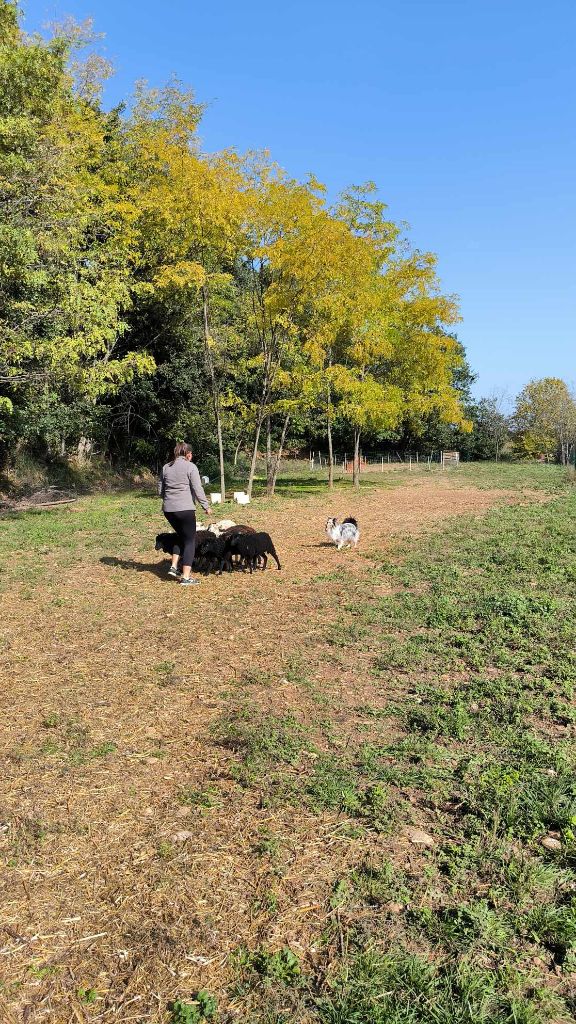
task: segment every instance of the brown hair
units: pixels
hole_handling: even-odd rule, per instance
[[[184,442],[178,442],[174,449],[174,457],[173,462],[179,457],[189,455],[187,454],[192,454],[192,449],[190,445]]]

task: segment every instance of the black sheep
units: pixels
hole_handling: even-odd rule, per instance
[[[174,546],[178,544],[178,537],[176,533],[163,532],[157,535],[155,542],[155,550],[160,551],[172,555],[174,552]],[[207,539],[213,536],[208,530],[201,530],[196,532],[196,549],[198,550]]]
[[[164,553],[172,555],[174,551],[174,545],[179,541],[176,533],[163,532],[157,535],[155,543],[155,550],[164,552]]]
[[[200,530],[196,532],[195,545],[194,567],[201,568],[204,558],[204,548],[207,542],[213,540],[213,534],[206,530]],[[174,555],[174,549],[178,544],[178,537],[176,533],[165,532],[157,535],[155,543],[155,550],[163,552],[170,555]],[[178,564],[181,569],[182,560],[181,556]]]
[[[209,530],[201,530],[196,532],[196,542],[194,562],[194,567],[202,571],[208,572],[212,567],[214,558],[213,543],[216,538]]]
[[[210,533],[209,538],[202,544],[199,555],[203,562],[206,571],[212,570],[221,573],[223,569],[232,570],[232,564],[229,552],[228,552],[225,538],[216,536]]]
[[[233,534],[226,539],[225,546],[230,558],[235,554],[239,555],[242,566],[248,566],[251,574],[262,559],[264,570],[267,564],[267,555],[270,554],[276,562],[279,571],[281,567],[273,542],[269,534],[264,532],[259,533]]]

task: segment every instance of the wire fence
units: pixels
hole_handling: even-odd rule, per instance
[[[459,452],[438,451],[426,454],[418,451],[406,453],[396,452],[378,452],[362,453],[360,457],[360,473],[384,473],[391,470],[432,468],[432,465],[448,467],[458,465],[460,460]],[[327,453],[320,450],[311,450],[307,455],[303,453],[284,457],[280,460],[279,471],[280,475],[294,472],[301,474],[323,471],[328,472],[329,462]],[[353,473],[354,462],[352,453],[343,451],[334,453],[334,475],[339,476]],[[265,472],[266,464],[264,457],[259,457],[257,465],[258,473]]]
[[[430,466],[434,463],[442,465],[456,465],[460,462],[459,452],[438,451],[430,453],[422,453],[418,451],[405,453],[397,451],[360,454],[360,471],[379,471],[384,472],[389,468],[402,466],[409,469]],[[334,453],[334,467],[352,474],[354,465],[354,459],[352,454],[345,452]],[[319,450],[309,452],[308,462],[310,470],[328,468],[328,456]]]

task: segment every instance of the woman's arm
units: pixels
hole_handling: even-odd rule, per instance
[[[204,491],[197,466],[193,463],[189,463],[189,478],[192,495],[194,500],[200,504],[207,515],[210,511],[210,507]]]

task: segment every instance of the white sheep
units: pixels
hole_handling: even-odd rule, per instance
[[[237,524],[231,520],[225,519],[213,524],[208,527],[208,530],[216,536],[220,536],[224,531],[233,527]]]

